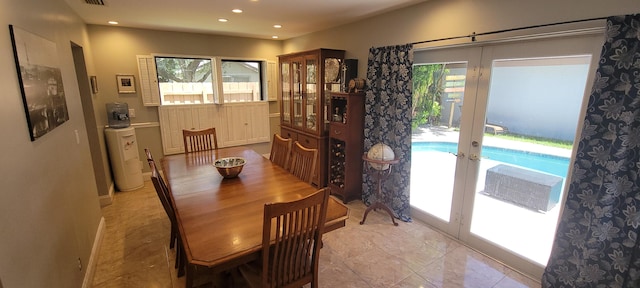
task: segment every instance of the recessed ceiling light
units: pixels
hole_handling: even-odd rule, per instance
[[[120,24],[116,21],[108,21],[109,24],[115,25]]]
[[[276,24],[272,26],[275,28],[282,28],[282,25],[278,24]]]
[[[235,13],[241,13],[244,12],[240,9],[233,9],[232,12]]]
[[[218,21],[221,22],[228,22],[228,19],[223,18],[219,18]]]
[[[280,38],[279,37],[275,35],[270,38],[276,39]]]

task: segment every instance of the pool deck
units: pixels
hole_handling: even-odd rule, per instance
[[[474,201],[474,210],[471,221],[471,232],[496,244],[541,264],[546,265],[561,208],[559,204],[547,212],[536,211],[491,197],[483,193],[485,179],[487,170],[502,163],[487,159],[482,159],[479,164]],[[413,155],[412,166],[411,193],[411,205],[415,208],[422,210],[439,218],[444,219],[449,217],[455,174],[456,157],[447,153],[433,152],[423,155]],[[571,150],[503,139],[489,136],[484,137],[482,146],[489,146],[527,151],[570,158]],[[412,135],[412,142],[458,142],[459,132],[443,127],[417,128]]]

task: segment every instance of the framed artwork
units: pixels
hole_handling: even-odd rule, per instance
[[[134,93],[136,92],[135,87],[134,76],[132,75],[116,75],[117,85],[118,89],[118,93]]]
[[[31,140],[34,141],[69,120],[61,72],[57,62],[58,57],[56,43],[9,24],[10,32],[18,77]]]

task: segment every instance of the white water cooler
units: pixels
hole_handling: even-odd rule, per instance
[[[140,164],[137,141],[135,132],[135,128],[131,127],[117,129],[111,128],[105,128],[105,133],[109,154],[110,161],[115,180],[116,187],[118,191],[125,191],[134,190],[143,187],[144,185]]]

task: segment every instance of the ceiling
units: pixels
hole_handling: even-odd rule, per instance
[[[281,40],[299,36],[363,19],[418,3],[427,0],[230,0],[82,0],[65,0],[68,4],[87,24],[108,25],[107,21],[118,21],[120,27],[125,27],[238,36],[265,39],[270,39],[275,35]],[[236,8],[244,10],[239,14],[231,12]],[[229,19],[227,23],[219,22],[219,18]],[[283,26],[281,28],[274,28],[275,23]]]

